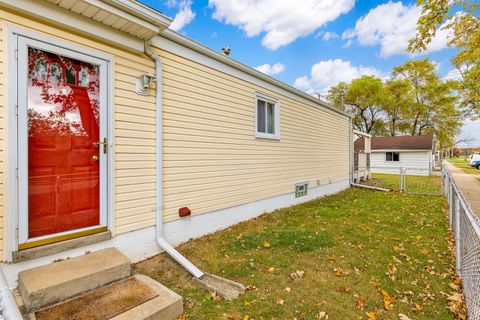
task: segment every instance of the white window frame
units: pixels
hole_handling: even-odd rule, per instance
[[[255,108],[254,106],[255,117],[254,115],[255,123],[255,138],[265,139],[280,140],[280,105],[278,99],[269,96],[261,93],[256,93],[254,102]],[[261,100],[270,103],[274,104],[274,133],[258,132],[258,100]],[[264,128],[267,128],[267,115],[265,118],[266,123]]]
[[[389,163],[392,162],[396,162],[394,163],[400,162],[400,152],[396,151],[387,151],[389,152],[385,152],[385,162]],[[388,153],[392,153],[392,160],[389,160],[387,159],[387,155]],[[398,160],[393,160],[394,159],[393,155],[394,153],[398,153]]]
[[[309,191],[309,182],[301,182],[296,184],[295,185],[295,198],[301,198],[307,196]],[[301,187],[304,187],[305,189],[306,190],[302,191],[297,190]],[[303,193],[304,191],[304,195]],[[301,193],[303,194],[300,194]]]

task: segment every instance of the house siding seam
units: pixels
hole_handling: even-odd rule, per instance
[[[4,238],[5,196],[5,186],[6,182],[5,173],[5,126],[6,102],[4,96],[5,84],[6,50],[5,46],[6,34],[6,25],[10,25],[73,44],[80,47],[84,47],[112,55],[114,74],[112,96],[113,101],[114,133],[114,165],[115,169],[114,194],[114,205],[113,212],[116,219],[111,223],[114,227],[112,232],[117,234],[145,227],[154,225],[156,200],[155,193],[156,166],[155,157],[156,136],[155,131],[155,90],[151,89],[150,96],[140,96],[135,93],[135,80],[142,74],[149,72],[154,73],[154,63],[144,55],[138,55],[92,39],[4,10],[0,10],[0,72],[0,149],[1,154],[0,161],[0,228],[0,239]],[[0,248],[4,248],[5,242]]]
[[[179,207],[188,206],[194,215],[201,214],[294,192],[295,182],[309,181],[311,187],[316,187],[318,178],[321,185],[348,179],[349,171],[349,117],[308,105],[220,71],[158,48],[163,64],[163,140],[164,221],[177,220]],[[280,140],[255,139],[254,97],[259,92],[278,99],[280,106]]]

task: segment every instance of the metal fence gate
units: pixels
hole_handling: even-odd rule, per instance
[[[466,201],[461,191],[456,184],[450,172],[446,166],[442,164],[442,175],[445,195],[448,199],[449,213],[449,222],[454,234],[456,254],[456,268],[457,274],[461,276],[467,308],[468,319],[473,320],[480,320],[480,219],[475,215]]]

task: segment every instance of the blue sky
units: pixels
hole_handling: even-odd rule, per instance
[[[416,21],[420,12],[414,1],[340,0],[320,0],[316,1],[300,0],[211,0],[207,1],[173,0],[140,0],[144,3],[175,19],[172,28],[212,48],[220,51],[222,47],[229,46],[232,50],[231,57],[247,65],[258,68],[262,71],[284,82],[307,92],[324,94],[329,87],[341,81],[348,81],[365,74],[387,77],[394,66],[399,65],[410,59],[427,56],[437,64],[439,76],[457,76],[450,61],[456,50],[447,47],[448,32],[440,32],[430,47],[428,52],[413,57],[405,51],[407,41],[414,33]],[[480,129],[480,125],[468,125],[467,134]],[[480,138],[476,143],[480,146]]]

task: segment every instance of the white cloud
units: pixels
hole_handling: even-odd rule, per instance
[[[369,75],[383,77],[383,73],[375,68],[371,67],[357,66],[353,66],[350,61],[346,61],[341,59],[330,60],[321,61],[311,67],[311,71],[309,76],[303,76],[296,79],[294,85],[297,88],[312,94],[316,92],[325,92],[332,86],[336,85],[340,82],[349,82],[354,79],[362,76]]]
[[[192,4],[192,0],[185,0],[178,2],[169,0],[168,3],[173,6],[178,6],[179,10],[169,28],[175,31],[178,31],[191,22],[195,18],[195,14],[192,10],[191,8]]]
[[[266,33],[262,40],[262,44],[271,50],[275,50],[294,41],[299,37],[305,36],[311,33],[328,22],[335,20],[338,16],[351,10],[354,6],[355,0],[303,0],[289,1],[285,0],[281,1],[275,0],[209,0],[209,6],[214,8],[213,18],[220,21],[233,25],[238,26],[245,32],[248,37],[256,36],[262,33]]]
[[[356,38],[359,44],[363,46],[367,46],[380,45],[380,57],[385,58],[399,54],[406,54],[406,49],[408,46],[408,41],[416,34],[416,24],[422,9],[414,4],[404,6],[402,2],[390,2],[380,5],[372,9],[364,16],[357,20],[356,24],[354,29],[348,29],[343,34],[341,38],[351,40]],[[436,36],[428,47],[428,52],[438,51],[447,47],[448,41],[449,31],[440,28],[437,32]]]
[[[284,71],[285,67],[282,63],[275,63],[274,65],[266,64],[265,64],[255,67],[255,69],[259,71],[268,75],[273,75],[278,74]]]
[[[339,37],[339,35],[337,33],[333,32],[325,32],[323,35],[322,39],[325,41],[328,41],[332,39],[338,39]]]

